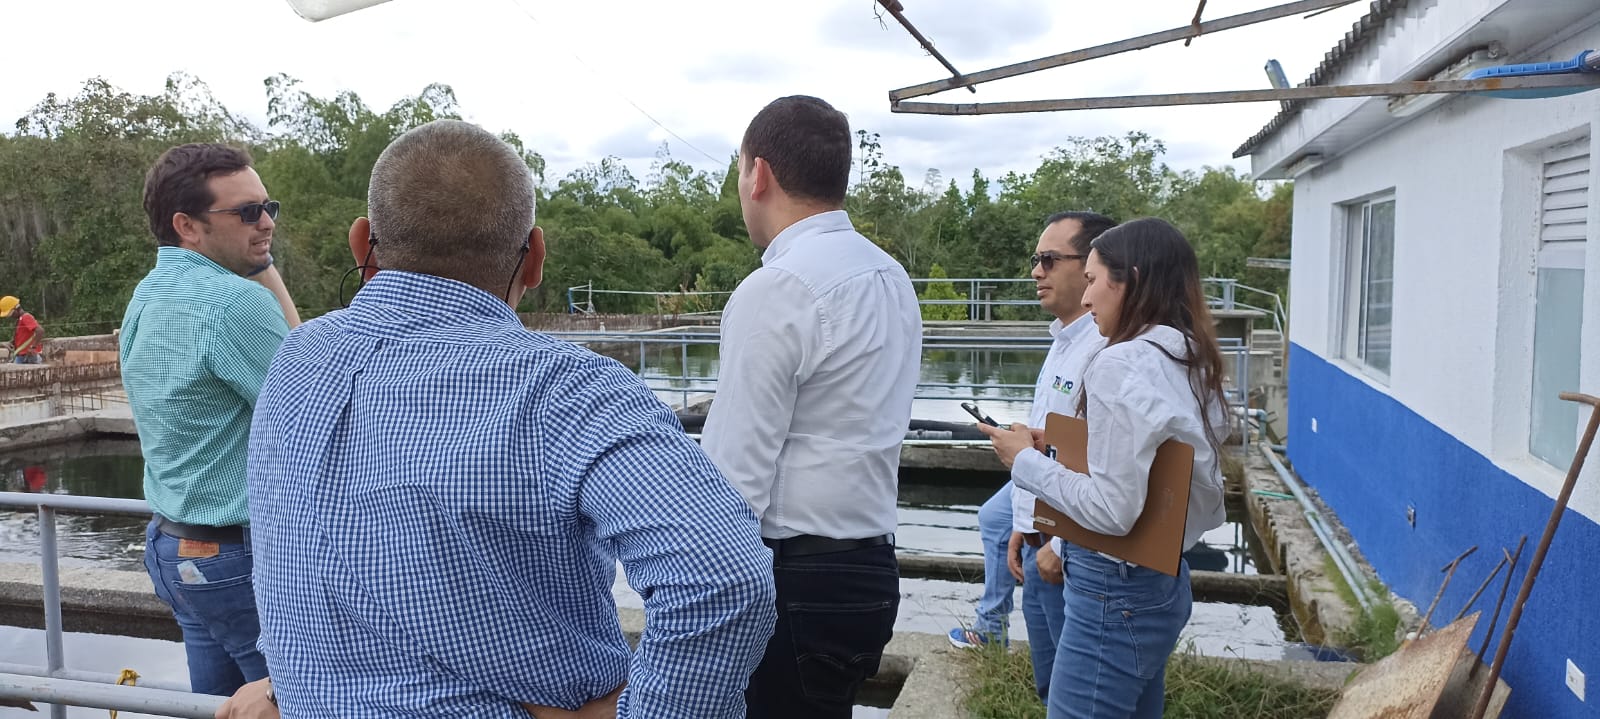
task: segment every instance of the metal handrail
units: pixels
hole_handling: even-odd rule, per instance
[[[127,686],[55,677],[44,677],[0,672],[0,699],[32,701],[51,704],[53,717],[64,717],[65,705],[134,712],[188,719],[211,719],[227,698],[225,697],[145,687]]]
[[[995,299],[981,296],[988,290],[1004,286],[1034,284],[1033,278],[925,278],[910,278],[914,285],[946,283],[952,286],[966,285],[966,296],[955,299],[918,299],[919,306],[969,306],[968,320],[979,321],[992,320],[992,307],[1037,307],[1037,301],[1030,299]],[[1275,329],[1281,334],[1288,317],[1279,296],[1275,293],[1242,284],[1232,278],[1202,278],[1202,286],[1220,288],[1221,295],[1207,297],[1209,303],[1224,309],[1245,308],[1263,312],[1271,317]],[[703,296],[732,295],[727,291],[631,290],[610,290],[596,289],[590,283],[566,288],[568,313],[594,314],[594,294],[698,297]],[[1238,289],[1272,298],[1272,308],[1264,308],[1237,302],[1234,295]],[[581,292],[586,298],[580,302],[576,295]],[[717,312],[713,311],[693,314],[707,314]]]
[[[140,710],[140,700],[158,701],[157,695],[101,694],[102,689],[128,691],[133,687],[111,687],[81,680],[82,676],[65,668],[56,518],[57,513],[149,517],[153,513],[145,500],[70,495],[0,492],[0,507],[37,511],[39,520],[41,580],[45,616],[46,664],[44,668],[28,667],[43,676],[24,676],[14,672],[0,675],[0,698],[12,698],[51,703],[51,719],[65,719],[65,705]],[[102,703],[109,696],[127,697],[130,703],[126,705],[108,706]],[[208,714],[180,714],[172,716],[212,716]],[[210,707],[214,712],[220,701]],[[79,685],[94,687],[90,691]],[[160,691],[144,688],[144,692]]]

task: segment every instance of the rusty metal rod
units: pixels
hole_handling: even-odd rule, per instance
[[[1202,33],[1202,26],[1201,19],[1208,0],[1200,0],[1190,25],[1196,30],[1196,36]],[[1189,48],[1194,36],[1184,39],[1184,46]]]
[[[1490,575],[1481,583],[1479,588],[1474,593],[1465,604],[1452,621],[1458,621],[1462,619],[1500,572],[1506,565],[1511,558],[1507,553],[1495,566]]]
[[[1441,570],[1446,576],[1428,609],[1423,617],[1416,633],[1419,638],[1426,632],[1432,614],[1437,607],[1461,562],[1477,551],[1478,546],[1474,545],[1449,563]]]
[[[1583,87],[1600,87],[1600,75],[1592,73],[1570,73],[1555,75],[1521,76],[1467,80],[1419,81],[1333,86],[1308,86],[1235,91],[1163,94],[983,103],[891,102],[891,112],[943,115],[977,115],[1189,105],[1324,99],[1330,98],[1463,93],[1508,89]]]
[[[1564,514],[1577,480],[1600,426],[1600,398],[1585,394],[1564,392],[1559,395],[1560,400],[1591,405],[1591,415],[1540,541],[1535,550],[1517,597],[1513,602],[1503,635],[1490,668],[1490,673],[1472,714],[1472,719],[1482,719],[1492,696],[1493,689],[1499,677],[1524,608],[1559,524]]]
[[[963,76],[906,17],[903,13],[903,5],[897,0],[878,0],[879,4],[893,16],[923,48],[947,69],[953,75],[952,80],[960,80]],[[977,90],[971,83],[964,86],[971,92],[975,94]]]
[[[1509,562],[1507,572],[1496,602],[1490,625],[1486,630],[1481,646],[1477,653],[1478,661],[1473,663],[1469,671],[1469,678],[1475,678],[1477,672],[1482,663],[1483,658],[1498,623],[1514,573],[1526,544],[1528,537],[1524,534],[1520,539],[1515,553],[1513,554],[1502,548],[1502,553]]]
[[[888,94],[892,102],[928,95],[964,86],[969,86],[1122,53],[1144,49],[1153,46],[1290,16],[1305,12],[1351,4],[1354,0],[1299,0],[1299,1],[1203,23],[1198,27],[1189,25],[1116,42],[1054,55],[952,78],[935,81],[893,90]]]

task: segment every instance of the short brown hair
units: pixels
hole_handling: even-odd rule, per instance
[[[844,201],[849,180],[853,145],[847,117],[826,102],[816,97],[797,95],[777,99],[761,110],[748,126],[743,138],[741,163],[751,162],[758,157],[767,161],[777,183],[784,192],[795,197],[841,206]]]
[[[182,243],[172,225],[172,217],[179,212],[204,218],[201,214],[215,199],[206,182],[213,176],[231,174],[252,166],[252,158],[245,149],[214,143],[193,143],[173,147],[164,152],[147,174],[144,188],[143,203],[152,231],[160,246],[177,246]]]

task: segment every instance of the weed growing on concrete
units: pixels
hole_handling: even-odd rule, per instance
[[[1307,688],[1254,672],[1245,665],[1226,660],[1201,658],[1190,651],[1177,652],[1169,661],[1166,679],[1165,719],[1322,719],[1339,699],[1336,691]],[[1047,715],[1033,688],[1031,662],[1028,654],[991,645],[961,652],[967,669],[966,707],[976,719],[1042,719]]]
[[[1365,662],[1375,662],[1398,650],[1400,640],[1397,635],[1401,619],[1399,613],[1394,607],[1387,589],[1381,582],[1373,581],[1369,583],[1368,594],[1376,600],[1375,606],[1369,611],[1361,610],[1352,590],[1342,578],[1331,557],[1324,555],[1324,573],[1333,583],[1341,598],[1360,613],[1356,622],[1347,632],[1342,632],[1334,639],[1344,648],[1353,652]]]

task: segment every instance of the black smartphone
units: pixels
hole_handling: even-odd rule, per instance
[[[991,426],[998,427],[998,423],[981,411],[974,402],[962,402],[961,407],[980,422]]]

